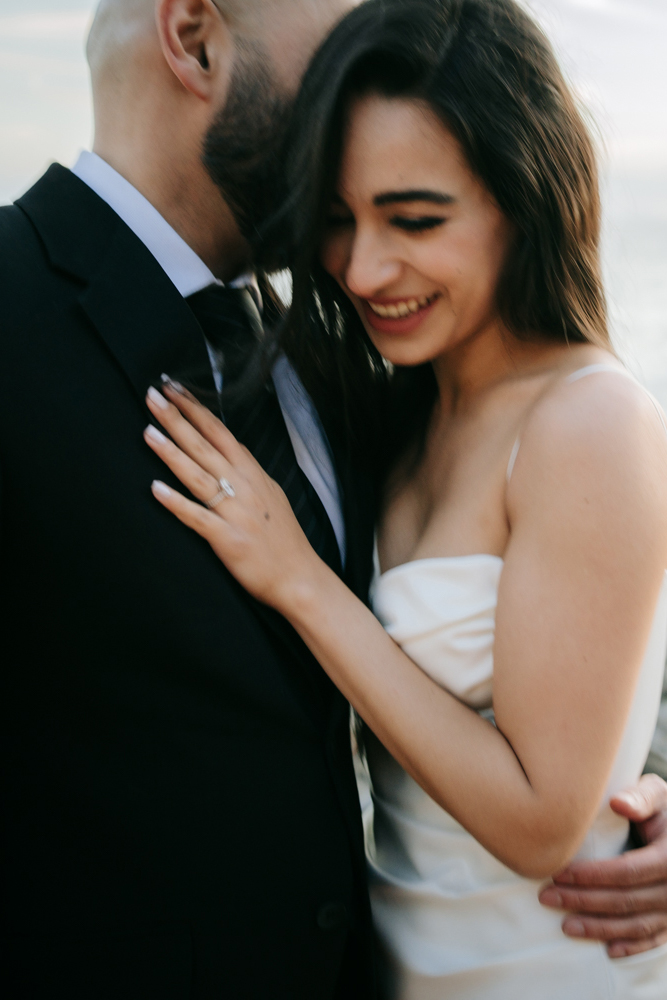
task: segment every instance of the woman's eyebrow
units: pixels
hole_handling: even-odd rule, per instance
[[[413,189],[401,191],[392,191],[380,194],[373,198],[373,204],[377,207],[398,203],[414,202],[419,201],[442,205],[452,204],[456,200],[452,195],[429,190]]]

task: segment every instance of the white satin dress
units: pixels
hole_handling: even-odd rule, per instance
[[[366,749],[374,804],[367,825],[367,845],[374,919],[386,956],[390,1000],[667,1000],[667,946],[636,956],[611,960],[600,943],[567,939],[561,931],[562,914],[542,907],[537,899],[542,883],[520,877],[493,857],[412,780],[375,738],[370,738]],[[433,680],[482,713],[492,714],[493,648],[496,604],[503,560],[484,554],[460,557],[422,559],[399,566],[375,578],[373,609],[390,635]],[[621,745],[595,821],[577,857],[604,859],[621,853],[627,841],[629,824],[613,813],[607,804],[611,795],[638,780],[647,757],[659,710],[667,636],[667,579],[666,575]],[[570,375],[571,380],[611,367],[595,365]]]

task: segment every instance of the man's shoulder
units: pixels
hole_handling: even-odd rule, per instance
[[[0,206],[0,299],[3,304],[3,314],[6,325],[12,312],[11,303],[33,298],[35,291],[35,281],[46,272],[48,262],[44,247],[37,232],[27,216],[17,205]]]
[[[54,164],[34,185],[13,204],[0,207],[0,281],[4,277],[3,285],[9,279],[14,280],[15,276],[27,267],[33,268],[46,261],[44,242],[40,234],[40,221],[48,218],[50,214],[58,212],[62,194],[62,181],[74,176],[67,169]]]
[[[37,235],[27,216],[16,204],[0,206],[0,258],[4,264],[9,264],[16,255],[26,251],[33,251],[38,241]]]
[[[0,300],[2,304],[2,320],[0,337],[3,347],[16,339],[20,340],[47,316],[66,309],[73,296],[79,296],[82,283],[76,271],[91,267],[96,239],[99,245],[99,229],[95,231],[95,219],[91,220],[86,188],[68,169],[54,164],[14,205],[0,206]],[[80,231],[89,233],[87,244],[79,235]],[[90,191],[91,199],[99,199]]]
[[[54,163],[41,178],[13,205],[0,208],[0,289],[3,297],[21,297],[25,288],[40,287],[47,277],[65,284],[88,282],[102,266],[109,246],[122,224],[115,212],[94,192],[69,170]]]
[[[25,222],[26,218],[24,214],[15,203],[13,204],[0,205],[0,235],[11,234],[12,226],[21,225]]]

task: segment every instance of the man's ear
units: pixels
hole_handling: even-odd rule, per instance
[[[185,89],[204,101],[219,101],[222,89],[230,77],[233,58],[233,38],[228,25],[217,6],[210,0],[158,0],[156,7],[157,29],[164,57],[171,70]]]

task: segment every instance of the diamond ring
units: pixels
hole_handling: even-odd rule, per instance
[[[226,478],[221,478],[218,482],[220,489],[212,499],[206,502],[206,506],[210,509],[214,508],[225,499],[233,498],[237,495],[233,487]]]

